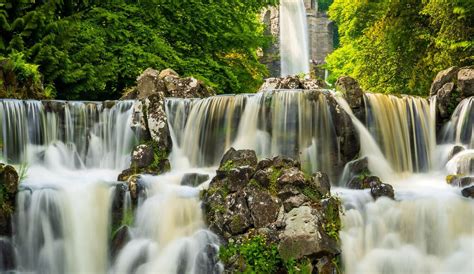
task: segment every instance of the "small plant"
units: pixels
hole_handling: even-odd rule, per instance
[[[229,171],[235,167],[235,166],[232,160],[228,160],[230,161],[225,162],[220,169],[220,170],[225,171]]]

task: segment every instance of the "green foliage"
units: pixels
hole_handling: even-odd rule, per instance
[[[438,0],[372,1],[335,0],[329,10],[330,18],[337,23],[340,40],[340,47],[327,57],[327,67],[332,73],[330,81],[334,81],[338,76],[349,75],[359,80],[362,87],[369,91],[391,93],[402,93],[426,95],[432,80],[438,71],[454,65],[461,66],[473,64],[474,58],[474,26],[473,22],[474,6],[471,1],[465,0],[446,1]]]
[[[219,251],[219,257],[226,265],[236,256],[242,259],[245,267],[244,273],[274,273],[283,265],[283,261],[279,255],[277,245],[272,243],[272,244],[267,243],[267,240],[262,236],[259,235],[244,239],[241,244],[230,243],[226,246],[221,247]]]
[[[219,169],[223,171],[229,171],[234,168],[235,168],[235,166],[232,160],[228,160],[230,161],[225,162]]]
[[[170,67],[185,76],[193,76],[204,81],[220,93],[231,93],[250,92],[256,90],[267,72],[265,67],[258,62],[257,50],[268,45],[272,38],[265,36],[263,27],[257,15],[264,6],[276,4],[277,0],[246,0],[210,1],[197,0],[181,1],[153,0],[109,0],[105,1],[93,0],[46,0],[40,1],[8,0],[0,3],[0,55],[6,56],[15,52],[21,52],[28,64],[39,66],[45,85],[49,87],[48,93],[62,99],[87,99],[91,100],[110,99],[118,97],[124,88],[133,84],[138,74],[149,66],[159,70]]]
[[[272,172],[271,172],[269,180],[270,180],[269,190],[272,195],[276,195],[278,187],[277,186],[277,182],[278,178],[282,175],[282,171],[281,169],[273,168],[272,166]]]

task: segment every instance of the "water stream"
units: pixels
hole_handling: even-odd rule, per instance
[[[299,158],[304,169],[309,172],[321,170],[331,175],[333,182],[337,181],[342,170],[333,163],[340,161],[334,125],[326,95],[316,91],[280,90],[254,94],[209,97],[205,99],[166,99],[166,107],[173,144],[171,156],[172,172],[158,176],[143,176],[140,181],[146,186],[146,196],[139,201],[130,230],[130,240],[115,258],[111,257],[109,247],[111,235],[111,208],[117,176],[129,164],[130,152],[140,133],[131,129],[133,101],[99,103],[95,102],[32,101],[0,100],[0,123],[3,160],[13,164],[28,163],[27,176],[22,182],[14,225],[15,236],[13,240],[18,254],[18,273],[208,273],[221,271],[213,258],[220,240],[205,228],[199,202],[199,192],[208,182],[198,187],[180,186],[184,173],[205,173],[212,177],[223,153],[230,147],[254,149],[260,158],[282,155]],[[361,156],[368,156],[371,170],[395,188],[396,201],[380,198],[375,202],[367,191],[336,188],[335,192],[344,202],[343,228],[341,232],[343,264],[346,273],[472,273],[474,253],[474,202],[461,196],[461,188],[446,185],[444,177],[454,172],[472,173],[473,146],[473,97],[460,103],[449,123],[444,126],[440,143],[436,145],[433,115],[428,101],[422,98],[366,94],[366,121],[360,121],[352,115],[345,100],[338,98],[339,105],[350,113],[361,140]],[[448,161],[450,147],[461,144],[466,150]]]

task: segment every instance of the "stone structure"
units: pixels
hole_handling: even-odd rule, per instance
[[[317,68],[317,66],[325,63],[325,57],[334,50],[333,37],[334,31],[334,23],[330,21],[326,13],[318,11],[318,0],[304,0],[306,9],[309,38],[310,61],[312,69],[311,73],[318,78],[323,79],[325,78],[325,71]],[[266,34],[270,34],[274,36],[274,42],[271,47],[265,50],[261,59],[262,62],[267,65],[271,77],[280,77],[280,55],[279,57],[280,42],[279,7],[271,7],[262,11],[262,20],[266,26]]]

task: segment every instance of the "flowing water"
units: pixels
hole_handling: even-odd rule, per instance
[[[306,15],[306,11],[303,0],[280,0],[280,47],[281,69],[281,76],[286,76],[290,75],[303,74],[308,75],[310,70],[309,65],[309,46],[308,31]]]
[[[307,172],[322,170],[332,175],[332,181],[336,182],[341,171],[335,129],[326,92],[279,90],[247,95],[219,96],[202,99],[166,99],[166,107],[173,145],[171,156],[172,172],[158,176],[143,176],[139,181],[146,187],[145,195],[139,199],[129,231],[130,240],[114,259],[110,254],[109,243],[112,233],[111,210],[118,173],[129,165],[130,153],[140,134],[130,127],[135,101],[97,103],[93,102],[33,101],[0,100],[0,120],[2,157],[11,164],[28,163],[28,169],[18,196],[14,228],[19,273],[209,273],[223,270],[215,260],[220,239],[205,228],[199,203],[199,192],[208,182],[196,187],[180,186],[184,173],[204,173],[212,177],[223,153],[230,147],[254,149],[260,158],[282,155],[298,158]],[[350,114],[361,140],[361,156],[368,156],[370,170],[395,187],[396,201],[380,198],[375,202],[367,191],[336,188],[334,192],[342,198],[345,208],[341,233],[343,266],[346,273],[473,273],[474,243],[474,203],[460,194],[461,188],[447,186],[444,177],[450,173],[472,173],[473,145],[473,98],[463,100],[455,111],[451,120],[441,131],[440,144],[436,144],[434,115],[428,101],[420,98],[365,94],[366,121],[358,121],[342,98],[337,98],[340,106]],[[466,149],[448,161],[449,150],[455,145],[463,145]],[[126,210],[130,210],[130,196],[126,195]]]

